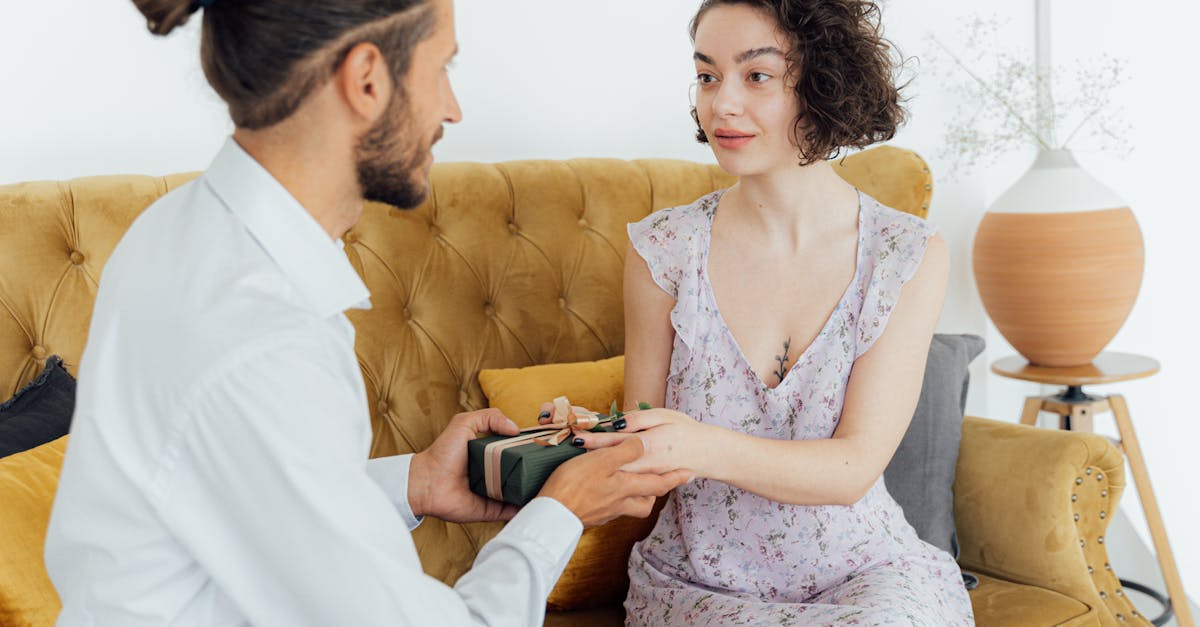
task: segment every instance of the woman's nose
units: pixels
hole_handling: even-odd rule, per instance
[[[744,93],[736,83],[722,83],[718,87],[713,100],[713,114],[720,116],[736,115],[742,113]]]

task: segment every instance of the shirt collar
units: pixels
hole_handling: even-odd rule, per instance
[[[260,164],[230,136],[202,178],[206,184],[238,219],[279,267],[313,312],[323,317],[329,317],[350,308],[370,308],[369,292],[343,251],[342,240],[334,241],[310,213]]]

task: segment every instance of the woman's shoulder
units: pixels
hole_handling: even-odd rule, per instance
[[[695,276],[694,270],[706,247],[707,235],[715,209],[723,190],[719,190],[701,197],[689,204],[666,208],[653,212],[639,221],[628,225],[628,233],[631,246],[645,261],[654,280],[673,297],[678,297],[680,283],[690,280]]]
[[[864,242],[874,255],[890,256],[887,254],[905,251],[916,253],[922,252],[936,233],[936,227],[923,218],[891,207],[860,191],[862,206],[861,218],[864,222],[863,229]]]
[[[695,230],[710,224],[720,198],[726,190],[722,189],[704,195],[690,203],[666,208],[652,212],[641,220],[635,223],[639,231],[658,232],[675,232]]]

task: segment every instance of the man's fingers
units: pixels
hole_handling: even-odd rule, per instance
[[[679,469],[663,474],[662,477],[673,484],[671,489],[689,483],[695,479],[695,473],[690,470],[684,469]]]
[[[649,496],[638,496],[636,497],[631,497],[625,500],[624,515],[640,518],[646,518],[653,511],[653,507],[655,503],[655,497]]]
[[[489,408],[483,410],[462,414],[457,417],[473,432],[484,432],[505,435],[515,435],[519,433],[519,429],[515,423],[504,415],[501,411],[495,408]]]
[[[625,473],[624,480],[632,495],[643,496],[651,499],[666,494],[676,487],[686,482],[692,478],[690,471],[679,470],[659,475],[651,473]]]
[[[644,451],[644,445],[639,437],[629,437],[613,446],[608,447],[592,454],[598,456],[604,456],[604,461],[611,464],[615,469],[625,465],[641,457]],[[601,434],[589,433],[588,436],[593,437]]]

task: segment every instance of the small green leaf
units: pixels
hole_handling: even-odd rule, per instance
[[[618,412],[618,405],[615,399],[612,403],[610,410],[610,416],[615,416]]]
[[[639,402],[638,405],[638,409],[641,410],[647,410],[652,409],[652,407],[649,403],[645,402]]]

